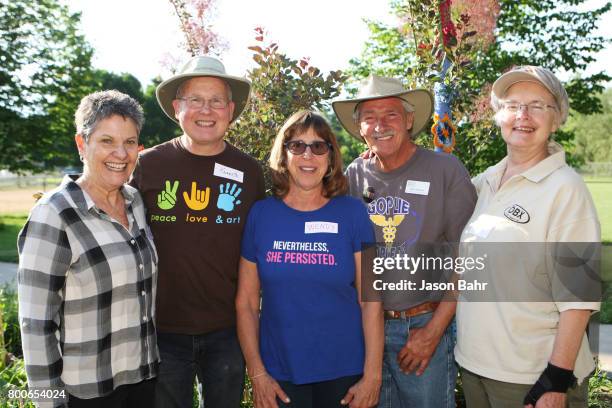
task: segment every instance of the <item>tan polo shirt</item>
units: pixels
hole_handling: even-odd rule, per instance
[[[559,144],[551,141],[548,146],[549,156],[528,170],[511,178],[499,188],[500,181],[506,166],[507,157],[472,180],[479,195],[475,210],[462,235],[461,241],[473,243],[536,242],[601,242],[600,225],[591,196],[582,178],[566,164],[564,152]],[[551,356],[561,312],[571,309],[599,310],[600,302],[473,302],[459,301],[457,309],[457,343],[454,354],[459,365],[472,372],[499,381],[522,384],[534,384],[546,366]],[[520,273],[529,274],[531,268],[539,268],[519,253],[487,258],[487,273],[505,277]],[[574,373],[580,382],[593,370],[594,364],[585,333],[577,358]]]

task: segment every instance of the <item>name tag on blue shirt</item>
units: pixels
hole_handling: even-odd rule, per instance
[[[305,229],[304,234],[323,233],[327,233],[338,234],[338,224],[334,222],[305,222]]]

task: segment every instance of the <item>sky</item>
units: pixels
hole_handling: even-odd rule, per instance
[[[324,71],[348,68],[350,59],[359,56],[369,33],[364,18],[393,24],[396,20],[390,13],[387,0],[309,0],[305,1],[283,0],[216,0],[217,8],[213,22],[215,31],[225,40],[229,47],[221,56],[228,73],[243,76],[252,65],[252,53],[247,47],[254,44],[254,27],[263,26],[268,32],[267,38],[277,42],[280,50],[292,58],[309,57],[312,64]],[[177,50],[184,36],[179,28],[179,22],[169,0],[64,0],[71,10],[82,12],[81,25],[85,37],[95,50],[93,63],[95,67],[119,73],[127,72],[136,76],[145,87],[156,76],[169,77],[170,71],[163,65],[170,55],[179,56]],[[612,46],[598,54],[597,62],[587,69],[587,74],[605,70],[612,77]],[[600,22],[599,33],[612,38],[612,25]],[[588,0],[586,7],[591,8],[606,1]],[[601,21],[612,21],[611,11]]]

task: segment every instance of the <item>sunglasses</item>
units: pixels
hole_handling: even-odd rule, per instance
[[[316,155],[324,155],[331,150],[331,144],[327,142],[323,141],[315,141],[309,144],[306,143],[300,140],[290,141],[284,143],[285,148],[291,152],[292,154],[299,155],[303,154],[306,150],[307,147],[309,147],[312,153]]]

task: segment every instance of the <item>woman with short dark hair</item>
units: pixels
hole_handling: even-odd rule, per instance
[[[159,360],[154,323],[154,311],[157,264],[156,250],[146,222],[143,202],[138,191],[126,184],[135,166],[138,155],[138,138],[143,122],[142,108],[134,99],[117,91],[104,91],[91,94],[83,98],[75,115],[76,134],[75,141],[84,166],[82,175],[65,176],[58,188],[47,193],[36,203],[18,237],[19,260],[18,277],[19,309],[23,349],[29,388],[51,387],[72,407],[124,407],[153,405],[153,379],[157,373]]]

